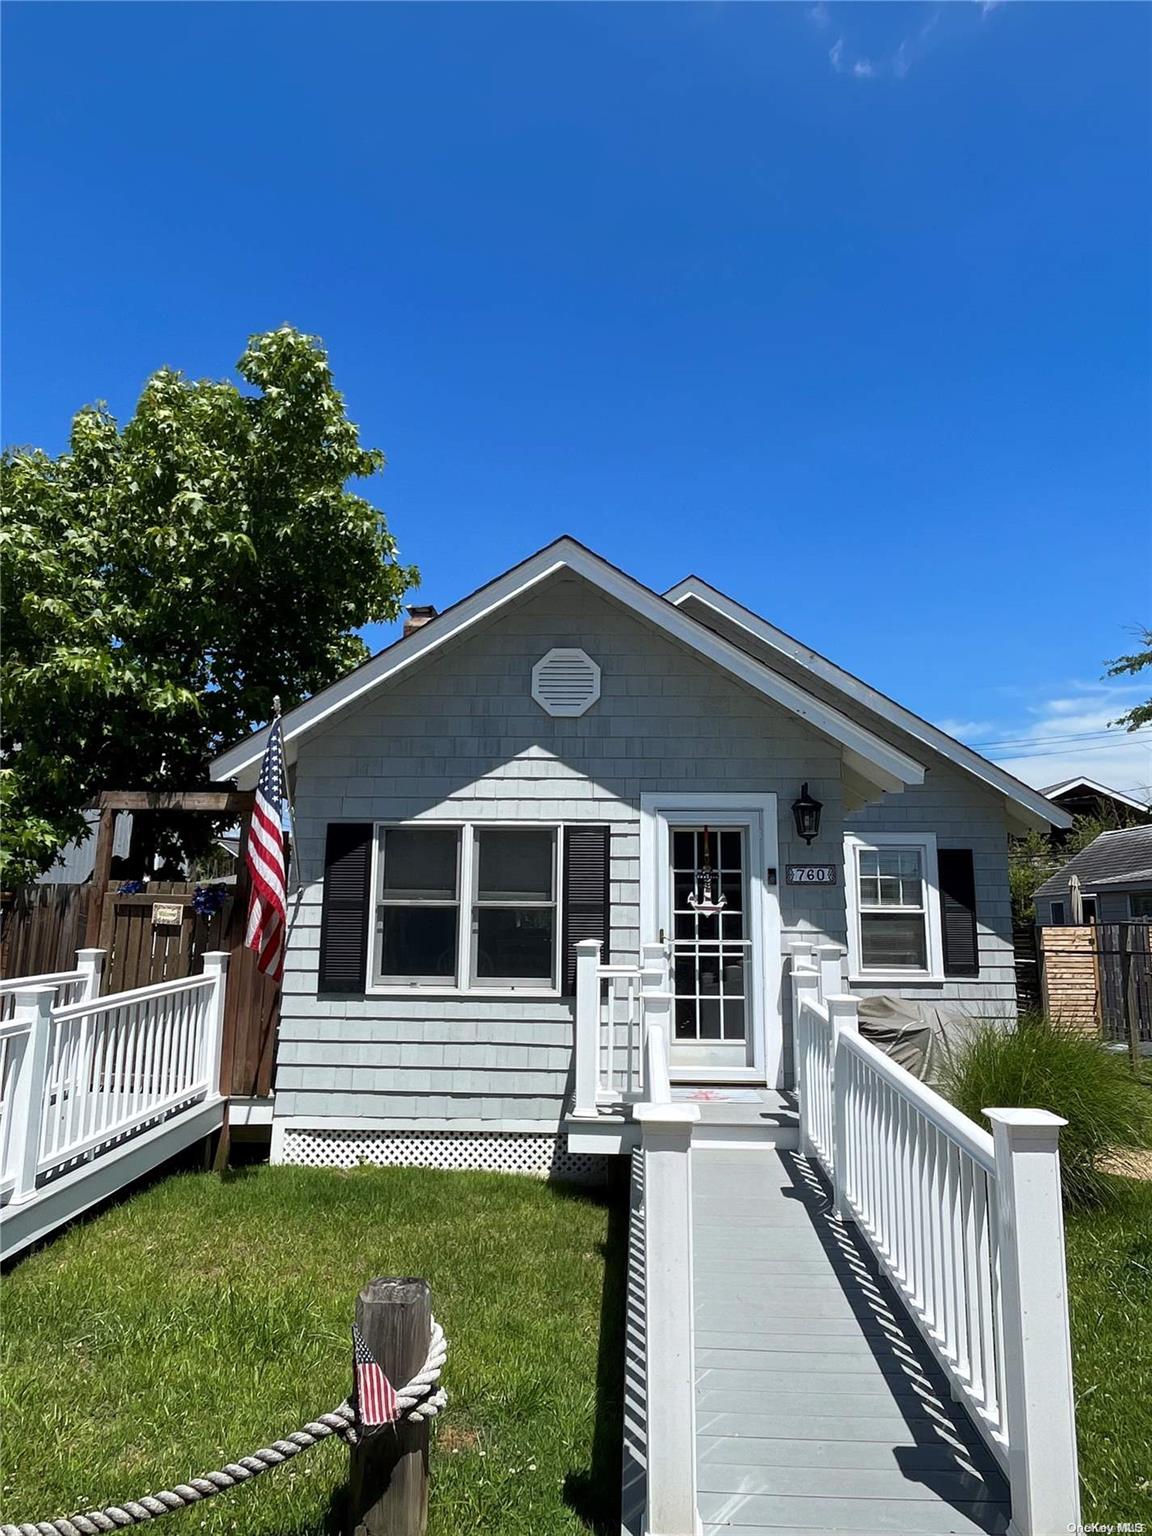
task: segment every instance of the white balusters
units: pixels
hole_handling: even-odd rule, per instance
[[[634,1116],[641,1125],[644,1191],[646,1418],[647,1498],[645,1528],[650,1536],[695,1536],[700,1527],[696,1504],[696,1440],[692,1242],[691,1139],[700,1112],[695,1104],[670,1102],[668,1044],[663,1024],[649,1024],[645,1041],[646,1076],[651,1099],[635,1106]]]
[[[792,945],[792,1003],[802,1153],[821,1163],[833,1186],[835,1215],[855,1221],[950,1380],[951,1388],[1010,1477],[1014,1529],[1022,1536],[1054,1536],[1080,1522],[1058,1153],[1059,1119],[1037,1110],[987,1110],[996,1139],[889,1058],[858,1032],[856,999],[826,990],[842,987],[837,946]]]
[[[59,1004],[60,981],[16,992],[12,1019],[0,1024],[2,1113],[0,1124],[0,1187],[18,1204],[34,1197],[39,1179],[99,1154],[106,1145],[219,1091],[227,954],[207,954],[204,974],[103,998],[98,997],[101,952],[81,952],[83,976],[71,979],[85,995],[73,1004]]]
[[[587,940],[576,943],[575,1066],[573,1116],[594,1118],[604,1109],[613,1110],[647,1095],[644,1073],[646,1031],[651,1022],[670,1029],[672,999],[669,990],[669,962],[666,944],[644,945],[641,966],[601,964],[599,941]]]

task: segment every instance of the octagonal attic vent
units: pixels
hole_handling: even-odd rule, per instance
[[[532,672],[532,697],[549,715],[571,717],[583,715],[600,697],[601,672],[599,666],[581,649],[553,648],[534,665]]]

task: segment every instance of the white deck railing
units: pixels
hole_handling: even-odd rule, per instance
[[[638,1155],[643,1161],[645,1423],[647,1500],[644,1530],[662,1536],[693,1536],[701,1529],[696,1504],[696,1442],[691,1149],[692,1133],[701,1113],[695,1104],[672,1102],[669,1072],[668,1036],[664,1025],[649,1018],[644,1041],[645,1100],[635,1105],[634,1118],[642,1126]]]
[[[603,1109],[642,1101],[647,1095],[645,1072],[645,1044],[650,1023],[667,1027],[671,1014],[668,948],[663,944],[645,945],[640,966],[601,964],[599,941],[585,940],[576,944],[575,1077],[574,1114],[593,1118]]]
[[[105,954],[102,949],[82,949],[77,952],[77,966],[72,970],[32,975],[0,981],[0,1022],[13,1018],[18,993],[37,986],[51,986],[55,989],[58,1003],[63,1005],[98,995]]]
[[[1060,1118],[1038,1109],[988,1109],[992,1136],[858,1034],[857,999],[838,993],[838,965],[814,964],[808,945],[793,949],[792,983],[801,1151],[821,1163],[832,1182],[835,1216],[855,1221],[984,1439],[1010,1478],[1014,1529],[1023,1536],[1061,1532],[1080,1523],[1058,1142]]]
[[[13,1015],[0,1025],[3,1058],[0,1085],[0,1193],[13,1205],[33,1199],[44,1181],[101,1153],[181,1109],[218,1092],[227,954],[205,954],[203,974],[100,998],[90,996],[69,1004],[58,1003],[56,984],[35,985],[16,991]]]

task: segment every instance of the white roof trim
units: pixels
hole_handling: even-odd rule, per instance
[[[282,717],[282,728],[287,748],[349,706],[561,570],[571,570],[675,640],[708,659],[768,699],[783,707],[841,745],[846,765],[882,790],[895,790],[924,781],[924,767],[886,741],[781,676],[570,538],[562,538],[488,584]],[[267,736],[266,726],[221,755],[211,764],[213,780],[233,779],[260,763]]]
[[[677,607],[690,597],[707,606],[760,641],[790,658],[842,693],[996,790],[1023,813],[1020,819],[1030,826],[1070,827],[1074,819],[1049,801],[1044,793],[1037,791],[847,672],[697,577],[689,576],[668,591],[664,596]]]
[[[1079,776],[1045,788],[1041,792],[1045,797],[1051,799],[1074,788],[1083,788],[1122,803],[1130,808],[1145,813],[1152,813],[1152,805],[1138,800],[1124,793],[1083,776]]]

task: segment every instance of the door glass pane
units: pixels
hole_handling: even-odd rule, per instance
[[[550,831],[528,830],[493,830],[476,830],[478,866],[478,896],[481,901],[551,901],[553,894],[553,835]]]
[[[744,941],[744,911],[747,899],[745,833],[739,829],[672,828],[671,847],[673,865],[670,876],[673,905],[673,968],[675,1039],[682,1043],[710,1041],[742,1042],[746,1031],[745,983],[748,949]],[[706,899],[704,869],[709,860],[713,875],[711,898],[723,897],[724,905],[719,912],[706,913],[689,904],[690,895],[698,902]]]
[[[384,831],[383,896],[388,899],[411,897],[430,899],[453,900],[456,896],[458,832],[454,829],[423,830],[396,828]]]
[[[440,906],[386,907],[382,908],[381,972],[383,976],[454,978],[456,968],[457,908]]]
[[[477,950],[476,973],[480,978],[500,978],[550,981],[553,974],[553,954],[554,908],[537,908],[494,907],[477,909]]]
[[[862,965],[869,969],[905,968],[926,969],[927,962],[925,920],[920,915],[864,914],[861,918]]]

